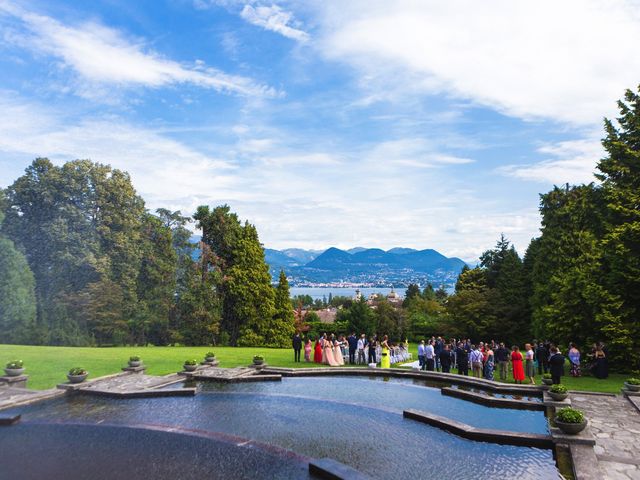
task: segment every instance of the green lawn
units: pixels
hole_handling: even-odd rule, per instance
[[[140,355],[147,366],[149,374],[162,375],[180,371],[184,361],[191,358],[201,361],[207,351],[213,350],[223,367],[245,366],[251,363],[254,354],[263,354],[269,365],[285,367],[313,367],[319,365],[312,363],[294,363],[292,349],[245,348],[235,347],[113,347],[107,348],[0,345],[0,362],[4,363],[18,359],[23,360],[29,376],[28,387],[35,389],[46,389],[66,381],[66,372],[72,367],[82,367],[89,371],[91,378],[119,372],[131,355]],[[618,393],[628,375],[618,374],[611,374],[607,380],[601,380],[588,376],[573,378],[567,375],[562,380],[568,389]],[[413,355],[417,360],[417,344],[411,344]],[[536,382],[540,383],[540,378],[536,376]]]

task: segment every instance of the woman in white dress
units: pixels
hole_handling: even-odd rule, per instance
[[[342,354],[341,348],[342,346],[341,342],[335,339],[335,335],[332,334],[331,339],[332,337],[334,347],[333,352],[334,350],[334,358],[338,366],[343,366],[344,364],[344,358]]]

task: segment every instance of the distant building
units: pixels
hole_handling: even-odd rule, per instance
[[[307,313],[310,312],[317,314],[320,322],[325,323],[334,323],[336,319],[338,309],[334,307],[329,307],[319,310],[299,310],[295,311],[296,321],[300,323],[304,323]],[[303,330],[304,331],[309,329]]]
[[[402,303],[403,300],[394,290],[392,286],[391,292],[387,295],[387,299],[389,303],[396,304]]]
[[[359,289],[356,289],[355,292],[355,294],[353,298],[354,301],[361,301],[362,297],[362,294]]]

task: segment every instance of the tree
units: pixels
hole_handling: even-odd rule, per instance
[[[274,322],[274,290],[271,284],[271,278],[268,267],[264,259],[264,251],[259,241],[257,231],[253,225],[245,223],[232,253],[233,265],[225,271],[224,290],[224,311],[228,315],[226,327],[229,334],[231,343],[246,346],[257,346],[261,345],[276,346],[281,346],[283,336]]]
[[[414,297],[418,297],[422,295],[421,294],[420,287],[416,284],[410,283],[405,293],[405,297],[403,301],[403,306],[406,307]]]
[[[350,306],[339,310],[336,318],[336,322],[343,322],[347,324],[349,331],[355,331],[361,333],[371,334],[375,333],[376,323],[376,319],[373,311],[366,302],[364,299],[359,301],[353,301]]]
[[[271,339],[273,343],[278,343],[283,347],[288,346],[291,338],[295,332],[294,312],[290,300],[289,284],[286,276],[283,270],[280,270],[279,281],[275,291],[274,310],[275,308],[273,329],[278,332],[276,338]]]
[[[490,289],[487,283],[487,277],[483,269],[477,267],[473,269],[466,269],[459,275],[456,285],[456,292],[449,299],[447,303],[447,310],[456,329],[455,333],[459,336],[469,337],[477,341],[493,334],[496,330],[496,320],[495,311],[496,293],[494,289]]]
[[[39,339],[36,327],[36,318],[35,285],[33,274],[24,255],[16,249],[12,242],[0,234],[0,337],[4,343],[38,343]],[[0,227],[4,216],[2,207],[5,197],[0,189]]]

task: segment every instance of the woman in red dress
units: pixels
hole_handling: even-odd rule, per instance
[[[314,349],[314,362],[317,363],[322,363],[323,350],[322,347],[321,340],[319,337],[316,341]]]
[[[519,350],[519,346],[512,346],[512,352],[511,357],[513,369],[513,376],[516,383],[521,383],[525,378],[525,374],[523,366],[523,355]]]

